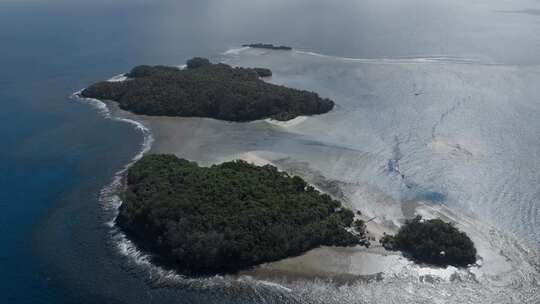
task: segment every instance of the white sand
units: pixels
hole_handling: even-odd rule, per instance
[[[265,119],[264,121],[270,124],[281,127],[286,128],[294,127],[302,123],[308,119],[308,117],[304,116],[299,116],[287,121],[282,121],[271,119]]]

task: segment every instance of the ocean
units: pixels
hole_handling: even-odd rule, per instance
[[[146,258],[140,255],[138,264],[119,249],[117,235],[111,232],[109,190],[118,173],[150,143],[138,125],[113,118],[94,105],[73,98],[72,94],[96,81],[110,78],[139,64],[179,65],[195,55],[242,65],[264,65],[276,71],[273,82],[314,90],[337,101],[336,112],[298,125],[295,137],[265,130],[262,140],[257,130],[213,128],[207,150],[185,150],[186,154],[205,162],[254,149],[286,154],[293,159],[275,158],[283,168],[310,173],[300,161],[341,182],[362,183],[363,190],[377,188],[374,192],[349,190],[350,197],[358,201],[381,200],[382,193],[399,203],[420,199],[447,206],[510,233],[510,242],[522,243],[533,254],[533,266],[540,247],[540,193],[537,161],[540,152],[538,90],[540,55],[540,4],[536,1],[360,1],[236,1],[94,1],[0,0],[0,88],[2,144],[0,151],[0,241],[4,244],[0,256],[0,292],[7,303],[310,303],[342,299],[341,303],[370,302],[388,295],[388,301],[426,302],[444,298],[456,290],[457,282],[444,282],[435,289],[416,283],[362,286],[363,294],[342,287],[337,291],[317,282],[287,287],[249,277],[232,280],[226,277],[176,281],[172,273],[154,272],[140,265]],[[473,301],[486,294],[512,302],[533,303],[534,281],[512,281],[510,291],[486,285],[466,285],[468,290],[485,289],[461,301]],[[290,45],[298,49],[291,56],[226,51],[254,41]],[[236,142],[215,140],[229,133]],[[389,293],[384,292],[388,286],[396,287]]]

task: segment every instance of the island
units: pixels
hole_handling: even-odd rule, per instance
[[[151,154],[143,157],[128,170],[122,204],[116,221],[119,227],[142,249],[154,254],[155,260],[186,274],[199,275],[234,272],[252,266],[301,254],[308,250],[321,246],[350,246],[359,244],[362,236],[352,230],[354,213],[343,207],[340,202],[326,194],[322,194],[297,176],[291,176],[270,165],[258,166],[239,160],[203,167],[193,162],[170,155]]]
[[[473,243],[465,233],[460,231],[450,223],[446,223],[440,219],[423,220],[420,215],[414,218],[406,221],[395,236],[385,235],[380,241],[383,246],[389,250],[401,250],[418,262],[426,263],[441,266],[454,265],[452,266],[463,267],[476,262],[476,249]]]
[[[127,73],[128,80],[119,82],[98,82],[83,90],[80,94],[84,97],[118,102],[120,108],[137,114],[163,116],[204,117],[230,121],[243,122],[269,118],[282,121],[289,120],[302,115],[313,115],[327,113],[334,107],[334,102],[313,92],[289,88],[265,82],[260,78],[272,76],[272,72],[265,68],[250,68],[234,67],[221,63],[214,64],[205,58],[196,57],[187,61],[186,69],[166,66],[137,66]]]
[[[278,50],[284,50],[288,51],[292,50],[292,47],[282,45],[280,46],[275,46],[272,44],[256,43],[252,43],[254,44],[245,44],[241,45],[244,47],[257,48],[263,49]]]

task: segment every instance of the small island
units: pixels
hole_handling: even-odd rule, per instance
[[[244,47],[257,48],[263,49],[278,50],[284,50],[288,51],[292,50],[292,47],[282,45],[280,46],[275,46],[272,44],[256,43],[252,43],[254,44],[245,44],[241,45]]]
[[[137,66],[126,74],[129,80],[118,82],[97,82],[81,92],[83,97],[115,101],[119,103],[120,108],[138,114],[163,116],[206,117],[230,121],[244,122],[268,118],[282,121],[289,120],[301,115],[313,115],[327,113],[334,107],[334,102],[315,93],[267,83],[260,78],[272,76],[270,69],[232,67],[223,63],[213,64],[208,59],[199,57],[188,60],[186,69],[164,66]]]
[[[380,241],[383,246],[389,250],[399,250],[403,251],[417,261],[430,264],[441,266],[453,265],[461,268],[476,262],[476,250],[473,243],[465,233],[460,231],[450,223],[447,223],[439,219],[423,220],[419,215],[413,219],[409,220],[403,225],[395,236],[385,235]]]
[[[350,246],[360,244],[365,227],[361,225],[356,231],[352,228],[354,215],[352,211],[342,207],[340,203],[326,194],[322,194],[297,176],[291,176],[270,165],[256,166],[240,160],[227,162],[209,167],[201,167],[197,163],[178,158],[173,155],[146,155],[128,170],[125,192],[116,222],[123,231],[141,248],[154,254],[158,261],[184,273],[198,275],[233,272],[255,265],[301,254],[318,246]]]

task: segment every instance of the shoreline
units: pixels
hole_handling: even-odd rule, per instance
[[[265,145],[258,143],[259,137],[252,133],[280,143],[284,134],[297,134],[295,127],[309,120],[304,117],[296,117],[291,124],[261,120],[250,122],[249,127],[254,132],[246,132],[240,123],[232,123],[206,118],[155,117],[137,115],[118,109],[115,104],[97,100],[82,101],[94,105],[104,117],[130,123],[151,139],[146,150],[144,144],[132,162],[116,174],[111,183],[104,188],[114,188],[116,176],[125,172],[137,157],[146,153],[173,153],[199,162],[204,165],[240,158],[259,165],[270,163],[282,170],[306,177],[306,181],[328,194],[344,192],[345,200],[338,198],[345,204],[361,210],[363,215],[367,217],[389,214],[390,216],[368,223],[368,231],[376,231],[376,236],[380,236],[382,232],[395,231],[399,215],[403,216],[418,213],[425,217],[438,216],[459,224],[468,234],[472,232],[475,245],[480,244],[478,265],[462,269],[450,267],[443,268],[414,264],[398,254],[385,251],[377,252],[378,248],[345,250],[335,247],[323,247],[311,250],[300,256],[261,265],[234,275],[219,276],[204,278],[189,278],[151,263],[150,256],[139,251],[114,224],[114,216],[110,224],[112,240],[121,255],[125,256],[138,267],[142,267],[148,272],[149,280],[154,286],[212,286],[235,283],[261,284],[289,292],[301,282],[308,284],[323,281],[338,285],[377,284],[398,279],[404,281],[411,279],[430,283],[459,281],[492,285],[495,281],[502,286],[511,285],[523,263],[529,263],[535,256],[519,238],[498,231],[487,225],[447,207],[419,200],[404,203],[396,206],[387,201],[382,204],[362,201],[359,207],[355,194],[365,189],[356,185],[338,184],[336,192],[331,177],[307,167],[298,166],[288,155],[265,150]],[[534,269],[527,268],[524,276],[534,275]],[[120,205],[119,197],[117,201],[109,200],[109,206]],[[105,191],[101,190],[100,202]],[[331,188],[320,188],[320,184]],[[374,245],[380,245],[375,240]],[[216,133],[222,130],[227,132]]]
[[[146,119],[154,119],[155,117],[144,116],[138,115],[119,109],[115,102],[82,97],[77,91],[72,95],[75,100],[89,104],[97,109],[104,118],[121,121],[130,124],[144,136],[141,144],[141,148],[128,164],[116,172],[111,182],[105,186],[100,192],[99,198],[101,205],[105,212],[109,213],[109,220],[104,223],[111,229],[111,239],[119,253],[127,257],[136,265],[144,268],[151,273],[151,277],[156,275],[168,281],[182,282],[201,279],[187,277],[171,269],[166,269],[151,262],[151,255],[142,251],[117,227],[115,220],[118,214],[118,209],[122,202],[119,196],[127,170],[144,155],[152,150],[152,145],[154,137]],[[308,272],[288,270],[282,267],[292,261],[302,259],[306,256],[317,255],[320,251],[332,254],[333,250],[348,249],[347,247],[330,247],[324,246],[307,251],[302,255],[286,258],[279,261],[262,264],[249,269],[240,271],[236,274],[224,275],[239,281],[246,276],[263,281],[267,279],[282,277],[284,275],[293,280],[298,279],[320,279],[331,280],[341,277],[342,282],[352,282],[369,280],[379,274],[363,274],[359,275],[349,274],[337,274],[333,272],[317,271]],[[284,170],[270,161],[252,152],[248,152],[230,159],[241,159],[259,166],[270,164],[277,166],[280,170]],[[266,119],[254,121],[249,123],[262,123],[285,128],[294,126],[303,122],[308,117],[296,117],[293,124],[272,123]],[[331,194],[314,184],[310,184],[323,193]],[[209,118],[191,118],[213,120],[221,123],[222,121]],[[369,236],[373,235],[371,230],[378,230],[369,228],[367,232]],[[375,227],[376,223],[367,223],[368,227]],[[385,255],[400,255],[388,251]],[[382,231],[376,234],[377,240],[382,235]],[[173,117],[157,117],[167,119],[177,119]],[[311,262],[317,264],[317,258]],[[216,162],[222,162],[228,159],[223,159]],[[359,218],[366,220],[365,215]],[[355,246],[360,249],[364,246]],[[224,279],[219,274],[217,277]],[[374,245],[383,249],[380,245]]]
[[[238,281],[245,276],[260,280],[283,278],[287,281],[319,279],[351,283],[370,281],[374,278],[379,277],[394,264],[399,264],[401,268],[413,263],[405,258],[398,252],[386,251],[378,242],[383,232],[394,233],[396,231],[373,221],[367,224],[367,235],[374,238],[372,247],[368,249],[362,246],[349,247],[330,247],[324,246],[310,250],[301,255],[287,258],[275,262],[265,263],[232,275],[216,276],[222,279],[228,277]],[[111,228],[111,236],[119,253],[129,258],[137,265],[156,275],[167,281],[183,282],[200,279],[187,277],[171,269],[166,269],[151,262],[151,255],[139,250],[135,244],[116,226],[115,221],[121,202],[119,195],[127,169],[145,154],[151,152],[154,139],[151,126],[153,120],[185,120],[185,118],[141,116],[119,109],[115,102],[104,101],[77,96],[77,98],[91,104],[101,111],[105,118],[121,121],[131,124],[143,134],[143,142],[139,151],[130,162],[115,174],[111,183],[104,187],[100,194],[100,200],[104,209],[108,212],[112,212],[110,219],[105,224]],[[221,162],[236,159],[241,159],[257,165],[271,164],[286,172],[283,167],[263,157],[252,151],[214,161]],[[362,269],[350,269],[350,263],[343,264],[335,257],[339,256],[346,257],[355,256],[360,265],[365,262],[372,267],[367,272]],[[191,120],[208,120],[219,124],[224,123],[232,123],[206,118],[187,118]],[[318,190],[339,199],[315,183],[309,182]],[[273,125],[265,120],[258,120],[253,123]],[[363,215],[358,217],[368,221],[369,216]],[[320,262],[329,260],[334,260],[329,265]],[[209,165],[214,162],[207,163],[203,165]],[[299,269],[296,265],[303,265]],[[387,259],[391,262],[382,262]],[[347,257],[342,260],[347,262]],[[347,206],[352,207],[344,201]]]

